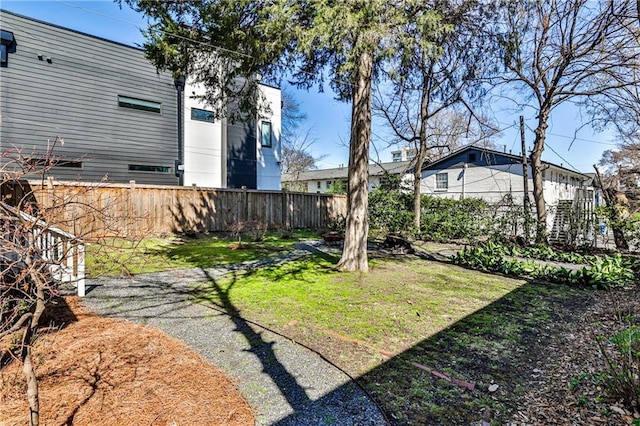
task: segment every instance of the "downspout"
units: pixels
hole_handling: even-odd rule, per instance
[[[185,84],[185,75],[179,75],[174,79],[174,83],[177,93],[177,129],[178,133],[177,142],[177,158],[175,166],[175,174],[179,179],[178,186],[184,186],[184,152],[183,145],[184,147],[183,132],[183,96]]]
[[[462,188],[461,199],[465,199],[465,181],[466,173],[468,166],[468,164],[464,164],[463,168],[462,179]]]

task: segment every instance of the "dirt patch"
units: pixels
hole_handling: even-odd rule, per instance
[[[596,424],[617,425],[631,424],[639,418],[640,414],[621,400],[610,386],[612,373],[598,345],[603,345],[610,359],[618,363],[610,339],[627,328],[640,326],[640,293],[636,290],[597,291],[580,316],[572,317],[566,316],[556,323],[556,335],[545,348],[545,358],[538,360],[536,374],[530,375],[528,385],[513,418],[525,424],[561,424],[592,425]]]
[[[37,341],[34,352],[41,396],[41,424],[105,425],[122,424],[151,425],[201,425],[206,424],[253,425],[255,420],[252,410],[231,380],[192,351],[183,343],[158,330],[122,321],[103,318],[90,314],[79,305],[77,298],[67,298],[57,308],[60,312],[50,313],[50,318],[64,318],[67,324],[64,328],[46,334]],[[0,370],[0,426],[28,424],[28,411],[25,394],[26,387],[19,363],[13,362]]]

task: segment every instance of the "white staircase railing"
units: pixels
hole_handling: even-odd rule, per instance
[[[41,258],[49,264],[49,269],[54,279],[61,282],[73,283],[76,287],[78,296],[85,297],[85,245],[83,241],[70,233],[49,225],[45,222],[0,201],[0,209],[13,216],[32,223],[30,230],[35,245]]]

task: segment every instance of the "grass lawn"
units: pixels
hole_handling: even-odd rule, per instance
[[[525,281],[469,270],[449,264],[430,261],[412,256],[378,256],[370,259],[370,273],[345,273],[334,270],[339,257],[329,254],[312,254],[296,260],[247,272],[237,272],[217,281],[197,284],[193,295],[199,302],[268,327],[312,348],[356,378],[383,408],[392,424],[426,424],[431,425],[480,424],[483,418],[496,425],[508,423],[527,387],[531,371],[546,360],[546,349],[554,334],[554,322],[561,318],[578,316],[586,291],[565,286]],[[313,233],[296,233],[291,240],[280,240],[276,234],[268,234],[265,240],[242,249],[234,249],[234,240],[214,235],[199,239],[148,239],[135,246],[129,243],[119,246],[111,242],[89,247],[88,268],[91,273],[136,273],[187,267],[198,267],[260,259],[288,251],[297,241],[318,237]],[[118,267],[104,268],[111,258]],[[473,391],[461,386],[462,382],[474,385]],[[108,260],[97,264],[97,258]]]
[[[185,238],[173,235],[162,238],[149,238],[136,242],[118,239],[105,239],[88,246],[86,254],[86,269],[89,276],[106,275],[121,275],[147,273],[173,269],[197,267],[207,267],[223,264],[231,264],[261,259],[278,255],[289,250],[299,241],[319,238],[315,231],[296,230],[289,239],[283,239],[275,232],[268,232],[262,241],[254,243],[244,238],[239,248],[237,240],[222,234],[211,234],[197,238]]]
[[[529,369],[532,354],[544,351],[544,344],[551,335],[549,324],[563,309],[562,304],[571,304],[581,291],[564,286],[552,286],[477,272],[446,264],[409,257],[373,259],[368,274],[336,272],[334,266],[339,258],[329,255],[313,255],[294,261],[199,285],[195,295],[200,301],[267,326],[316,350],[359,380],[384,408],[393,424],[469,424],[479,420],[491,410],[493,419],[504,419],[512,407],[513,400],[524,391],[522,368]],[[456,379],[475,384],[475,390],[470,391],[421,369],[411,363],[417,363]],[[500,383],[500,398],[487,390],[493,383]]]

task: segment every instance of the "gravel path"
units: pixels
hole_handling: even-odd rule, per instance
[[[385,421],[375,404],[344,374],[312,352],[278,335],[192,300],[195,283],[215,283],[216,278],[233,271],[291,259],[317,249],[317,243],[301,244],[293,253],[279,259],[254,262],[222,268],[202,268],[140,275],[132,278],[105,278],[88,280],[87,287],[89,291],[84,301],[87,307],[100,315],[128,320],[156,327],[182,340],[209,361],[237,381],[240,391],[254,408],[258,425],[384,425]]]

